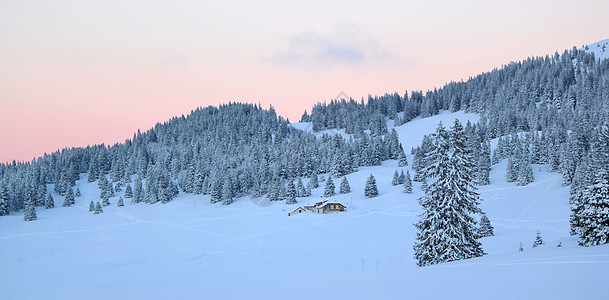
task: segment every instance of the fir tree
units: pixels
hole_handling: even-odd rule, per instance
[[[541,245],[545,244],[541,236],[540,231],[537,231],[536,238],[533,244],[533,248],[534,248]]]
[[[100,206],[100,202],[97,202],[95,205],[94,210],[94,214],[98,214],[103,213],[103,209],[101,205]]]
[[[303,197],[307,197],[311,196],[312,191],[310,190],[312,190],[311,186],[312,186],[310,181],[306,186],[305,190],[305,194],[304,192]]]
[[[395,186],[399,184],[399,175],[397,171],[398,170],[395,170],[393,175],[392,182],[391,181],[392,186]]]
[[[27,221],[32,221],[37,219],[37,215],[35,209],[32,199],[28,199],[25,204],[24,213],[24,220]]]
[[[506,172],[506,176],[507,182],[511,183],[516,181],[518,177],[518,171],[517,166],[512,159],[513,158],[509,158],[508,161]]]
[[[91,200],[89,206],[89,212],[93,212],[95,209],[95,205],[93,201],[94,200]]]
[[[326,183],[324,191],[324,197],[328,198],[334,196],[335,194],[335,186],[332,179],[332,176],[329,175],[327,181],[326,179]]]
[[[378,190],[374,176],[371,174],[368,178],[366,182],[364,194],[365,194],[365,197],[372,198],[378,196]]]
[[[124,197],[127,198],[133,198],[133,192],[130,184],[127,184],[125,190]]]
[[[409,171],[407,170],[405,177],[404,186],[403,192],[408,194],[412,193],[413,189],[412,186],[412,182],[411,180]]]
[[[301,177],[299,177],[297,181],[296,189],[297,191],[297,197],[306,197],[306,195],[307,193]]]
[[[81,197],[81,193],[79,187],[76,187],[75,193],[75,197]]]
[[[405,174],[403,170],[402,169],[398,178],[398,184],[404,184],[406,180],[406,178]]]
[[[314,171],[311,175],[309,183],[311,188],[311,189],[315,189],[319,187],[319,183],[317,173]]]
[[[296,187],[294,184],[294,182],[291,178],[288,182],[286,192],[286,204],[293,204],[297,203],[296,198],[297,194]]]
[[[398,167],[404,167],[408,166],[408,163],[407,158],[403,150],[402,149],[399,153],[398,162]]]
[[[480,220],[480,226],[478,230],[478,234],[481,238],[483,237],[494,236],[494,228],[491,224],[486,214],[482,214],[482,216]]]
[[[54,198],[52,196],[50,192],[49,192],[46,199],[45,204],[45,208],[47,209],[54,208],[55,204],[54,202]]]
[[[73,204],[75,203],[74,195],[72,189],[73,188],[69,188],[66,193],[64,201],[62,206],[65,207],[69,207]]]
[[[233,201],[233,197],[232,180],[227,176],[223,185],[222,196],[222,204],[224,205],[228,205],[232,203]]]
[[[119,195],[118,200],[116,203],[116,206],[121,207],[125,206],[125,203],[123,201],[123,197],[120,197]]]
[[[222,184],[220,179],[216,178],[213,183],[211,187],[210,198],[210,202],[212,203],[216,203],[222,200]]]
[[[426,190],[426,195],[418,200],[423,208],[420,221],[415,225],[418,230],[417,241],[414,246],[415,257],[418,266],[422,266],[482,256],[484,253],[480,244],[477,240],[475,221],[471,215],[480,212],[478,207],[479,197],[475,190],[473,174],[474,162],[470,151],[467,147],[465,135],[459,121],[456,119],[451,132],[447,132],[440,123],[433,137],[434,141],[432,150],[427,154],[426,160],[430,162],[423,170],[425,177],[435,179]]]
[[[132,203],[136,204],[139,203],[143,202],[144,197],[144,193],[142,185],[142,182],[139,176],[135,179],[133,193]]]
[[[9,197],[7,189],[2,185],[0,185],[0,216],[9,215],[10,212],[9,207]]]
[[[346,176],[344,176],[341,182],[340,188],[339,191],[340,194],[346,194],[350,192],[351,190],[351,188],[348,181]]]
[[[102,198],[102,204],[101,202],[102,206],[105,206],[103,207],[108,206],[110,205],[109,198]]]

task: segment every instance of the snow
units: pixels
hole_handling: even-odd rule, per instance
[[[586,51],[594,54],[596,58],[600,60],[609,58],[609,39],[606,39],[586,46],[589,48]],[[581,50],[585,50],[585,47],[580,49]]]
[[[3,299],[63,298],[74,299],[192,299],[256,299],[404,299],[413,298],[436,299],[535,299],[604,299],[609,291],[604,275],[609,269],[609,245],[583,248],[569,234],[568,188],[562,187],[560,174],[547,172],[547,166],[534,166],[535,182],[521,188],[505,180],[506,160],[492,167],[491,185],[480,188],[483,208],[495,229],[495,236],[481,239],[486,255],[479,258],[420,268],[416,267],[412,249],[416,234],[415,223],[421,210],[416,199],[421,196],[420,183],[413,182],[414,194],[402,194],[403,185],[391,186],[392,175],[397,168],[397,160],[383,162],[382,166],[360,168],[359,172],[347,176],[352,188],[352,193],[332,197],[330,201],[345,204],[348,212],[323,215],[309,212],[288,216],[296,207],[322,201],[324,182],[307,198],[297,198],[298,204],[271,203],[263,199],[238,198],[229,206],[209,203],[209,197],[182,194],[168,204],[131,205],[126,198],[124,208],[115,207],[118,195],[110,199],[111,204],[99,216],[88,212],[89,200],[99,201],[98,183],[87,183],[85,173],[77,183],[82,195],[72,207],[59,207],[64,198],[53,193],[57,207],[48,210],[37,208],[38,220],[24,223],[22,212],[0,217],[0,255],[3,267],[0,276]],[[444,112],[437,116],[417,119],[396,128],[411,163],[410,148],[420,144],[423,135],[432,133],[440,120],[449,128],[455,119],[477,121],[478,115]],[[378,198],[364,198],[364,182],[371,173],[376,177],[379,193]],[[532,244],[539,229],[546,244],[533,249]],[[520,242],[525,251],[518,252]]]

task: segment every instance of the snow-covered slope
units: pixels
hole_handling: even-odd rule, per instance
[[[308,212],[289,217],[288,213],[299,206],[321,200],[323,187],[313,190],[313,197],[301,199],[295,206],[277,202],[264,208],[257,205],[260,199],[239,198],[231,205],[209,204],[209,196],[181,195],[166,205],[130,205],[127,199],[125,207],[116,207],[117,195],[99,216],[88,212],[89,200],[99,198],[97,183],[87,183],[83,174],[77,184],[82,193],[73,207],[38,210],[39,220],[24,223],[23,215],[18,213],[0,218],[1,299],[109,299],[260,299],[490,299],[604,299],[609,291],[604,275],[609,267],[609,246],[581,248],[569,234],[568,188],[562,187],[560,174],[547,172],[547,166],[534,166],[535,182],[522,188],[505,181],[506,161],[492,167],[490,185],[480,189],[483,200],[482,207],[495,227],[495,236],[481,239],[486,257],[421,268],[416,268],[412,248],[416,234],[415,224],[420,208],[416,200],[421,195],[420,184],[414,183],[414,194],[402,194],[402,186],[390,186],[391,179],[398,161],[385,161],[382,166],[361,168],[359,172],[347,176],[353,192],[331,198],[346,205],[348,212],[323,215]],[[396,129],[408,155],[410,147],[420,144],[423,135],[431,133],[441,120],[448,128],[455,119],[477,121],[478,115],[443,113],[435,117],[414,120]],[[380,196],[372,199],[364,198],[364,183],[371,173],[377,178]],[[538,229],[547,244],[535,248],[531,247]],[[56,204],[60,204],[63,199],[54,193]],[[524,252],[517,251],[521,242]]]
[[[609,58],[609,39],[606,39],[586,46],[581,50],[585,50],[590,53],[594,53],[595,57],[598,59],[605,59]]]

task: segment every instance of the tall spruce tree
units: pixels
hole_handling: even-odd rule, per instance
[[[366,182],[365,189],[364,193],[365,197],[372,198],[378,196],[378,189],[376,184],[376,180],[372,174],[371,174],[368,178]]]
[[[288,182],[286,190],[286,204],[293,204],[297,203],[296,198],[297,194],[296,185],[295,187],[294,182],[291,178]]]
[[[341,182],[340,188],[339,191],[340,194],[346,194],[350,192],[351,190],[351,188],[348,181],[346,176],[344,176]]]
[[[483,237],[494,236],[494,228],[491,224],[489,219],[486,214],[482,214],[480,221],[480,226],[478,230],[478,233],[479,237]]]
[[[408,194],[412,193],[413,189],[412,187],[412,183],[409,171],[407,170],[405,177],[404,186],[403,192]]]
[[[399,174],[396,169],[393,174],[392,183],[391,181],[392,186],[395,186],[399,184]]]
[[[50,192],[49,192],[46,199],[45,204],[45,208],[47,209],[54,208],[55,204],[54,202],[54,198],[52,196]]]
[[[7,189],[2,185],[0,183],[0,216],[9,215],[10,211],[9,206],[9,197]]]
[[[451,132],[446,131],[441,122],[433,135],[433,146],[425,159],[429,162],[423,170],[425,178],[433,179],[426,191],[426,195],[419,200],[423,210],[420,221],[415,225],[418,230],[417,241],[414,245],[414,255],[418,266],[425,266],[440,263],[482,256],[484,253],[480,243],[476,239],[476,223],[472,215],[481,212],[478,207],[479,196],[475,191],[473,171],[474,161],[468,148],[462,125],[456,119]]]
[[[34,200],[32,199],[28,199],[25,204],[24,213],[24,220],[27,221],[32,221],[37,219],[37,215],[35,209],[35,207],[33,203]]]
[[[328,198],[334,196],[335,194],[335,186],[331,175],[329,175],[327,181],[326,179],[326,183],[324,191],[324,197]]]

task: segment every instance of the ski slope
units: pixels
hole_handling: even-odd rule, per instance
[[[547,172],[547,166],[534,166],[535,182],[522,188],[505,181],[506,161],[493,166],[490,185],[481,188],[482,206],[495,228],[495,236],[481,239],[486,255],[479,258],[419,268],[412,257],[416,231],[414,225],[421,210],[416,199],[422,195],[419,183],[414,183],[414,194],[402,194],[402,186],[390,186],[393,172],[400,169],[394,159],[378,167],[367,167],[347,176],[353,192],[331,198],[347,206],[347,212],[322,215],[308,212],[289,217],[288,213],[300,206],[322,200],[324,182],[309,198],[298,198],[299,204],[270,203],[264,199],[239,198],[230,206],[209,203],[209,197],[182,194],[168,204],[130,204],[127,198],[123,208],[116,207],[117,195],[99,216],[88,212],[89,200],[100,198],[97,183],[87,183],[85,173],[77,183],[82,195],[71,208],[61,207],[62,197],[54,194],[57,207],[49,210],[37,209],[39,220],[24,223],[22,212],[0,217],[1,299],[350,299],[606,299],[609,288],[604,277],[609,269],[609,246],[581,248],[569,234],[568,188],[562,187],[560,174]],[[429,118],[417,119],[396,128],[411,163],[410,148],[420,144],[423,135],[434,131],[439,120],[449,127],[457,116],[464,124],[468,120],[477,121],[478,115],[460,113],[445,113]],[[372,199],[364,198],[364,184],[370,173],[376,177],[380,196]],[[532,249],[537,229],[541,231],[545,245]],[[517,251],[521,242],[525,251]]]
[[[587,50],[585,46],[582,50],[586,50],[586,52],[593,53],[597,59],[601,60],[604,59],[608,59],[609,57],[609,39],[607,39],[588,45],[587,46]]]

